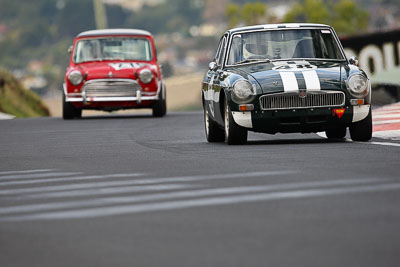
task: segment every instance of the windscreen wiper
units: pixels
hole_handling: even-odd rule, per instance
[[[272,60],[269,59],[247,59],[240,61],[235,64],[251,63],[255,63],[259,62],[268,63]]]

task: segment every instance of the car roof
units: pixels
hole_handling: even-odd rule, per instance
[[[304,27],[313,28],[331,28],[331,26],[323,24],[307,23],[288,23],[284,24],[270,24],[258,25],[241,27],[228,30],[227,33],[233,33],[245,31],[253,31],[267,29],[276,29],[280,28],[285,29],[296,29]]]
[[[76,36],[79,37],[88,37],[95,36],[114,35],[138,35],[147,36],[151,36],[153,35],[149,32],[144,30],[134,29],[103,29],[99,30],[93,30],[82,32]]]

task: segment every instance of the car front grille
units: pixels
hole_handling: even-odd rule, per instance
[[[280,93],[260,96],[260,105],[262,110],[289,109],[307,108],[328,107],[342,106],[345,102],[345,93],[338,91],[307,91],[305,96],[301,97],[299,92],[295,93]]]
[[[117,80],[109,79],[107,80],[91,80],[85,83],[82,90],[86,97],[135,97],[138,90],[141,90],[141,87],[136,80],[125,80],[121,79]]]

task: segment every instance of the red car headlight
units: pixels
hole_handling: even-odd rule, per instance
[[[68,75],[68,79],[72,85],[78,85],[83,81],[83,77],[81,72],[76,70],[74,71],[73,71]]]
[[[140,81],[141,81],[145,84],[147,84],[151,82],[153,80],[154,76],[152,72],[150,72],[152,71],[148,69],[144,69],[139,72],[139,77]]]

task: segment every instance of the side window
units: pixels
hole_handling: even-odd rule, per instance
[[[226,42],[227,38],[225,37],[224,36],[220,43],[219,52],[217,55],[216,60],[216,64],[217,62],[218,66],[222,66],[225,52],[226,48]]]
[[[214,61],[218,61],[217,60],[219,57],[223,41],[223,39],[221,39],[218,45],[218,46],[215,57],[214,56]]]

